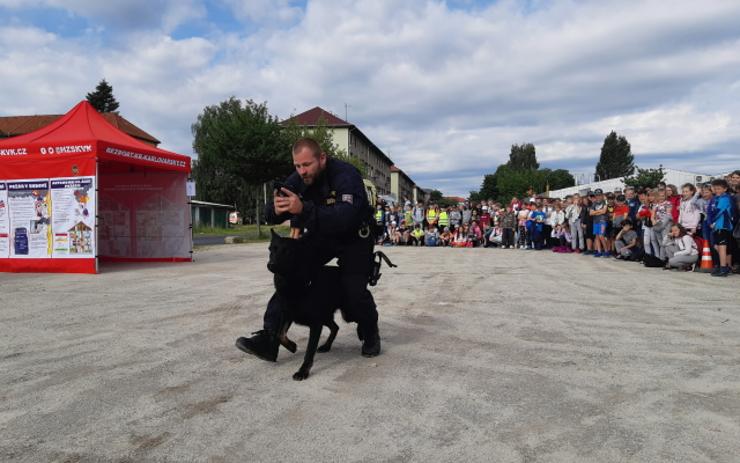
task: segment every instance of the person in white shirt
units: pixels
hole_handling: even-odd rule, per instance
[[[567,204],[568,204],[565,210],[565,220],[568,222],[572,236],[572,241],[571,243],[573,251],[580,252],[585,249],[585,240],[584,231],[581,225],[580,214],[581,216],[581,200],[580,195],[576,193],[570,198],[566,198]]]
[[[698,259],[698,250],[695,242],[691,235],[689,235],[684,227],[679,224],[674,224],[662,243],[668,260],[665,268],[680,268],[688,270]]]
[[[682,186],[682,198],[680,199],[679,210],[679,223],[687,230],[689,234],[694,235],[696,231],[701,218],[702,206],[699,201],[700,197],[700,193],[697,192],[695,186],[689,183],[687,183]]]

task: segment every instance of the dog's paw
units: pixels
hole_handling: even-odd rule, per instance
[[[292,353],[296,353],[297,351],[297,347],[296,343],[292,341],[288,341],[287,345],[283,346],[287,349]]]
[[[330,351],[332,346],[324,344],[326,345],[319,346],[317,349],[317,352],[321,353],[325,353]]]
[[[300,370],[293,375],[293,379],[296,381],[301,381],[307,379],[309,376],[309,372],[307,371]]]

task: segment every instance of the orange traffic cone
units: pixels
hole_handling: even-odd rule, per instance
[[[709,273],[713,271],[713,262],[710,249],[708,240],[703,240],[703,249],[702,253],[700,266],[698,270],[700,272]]]

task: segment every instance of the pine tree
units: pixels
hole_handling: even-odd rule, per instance
[[[655,188],[659,182],[663,181],[665,175],[662,167],[657,169],[642,169],[638,167],[637,172],[633,175],[624,179],[624,184],[638,189],[649,187],[650,188]]]
[[[113,95],[113,88],[109,85],[104,78],[97,86],[95,91],[87,94],[86,99],[99,113],[112,112],[116,112],[119,106],[119,104]]]
[[[633,174],[635,169],[634,162],[634,157],[631,152],[631,146],[624,136],[618,136],[616,132],[612,131],[605,139],[601,151],[601,155],[596,167],[596,173],[600,180],[605,180],[618,177],[629,176]]]
[[[531,143],[527,143],[519,145],[515,144],[511,146],[510,158],[507,164],[510,167],[516,170],[536,170],[539,168],[539,164],[536,159],[535,146]]]

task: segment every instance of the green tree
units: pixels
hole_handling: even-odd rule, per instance
[[[487,198],[489,197],[483,195],[480,191],[470,191],[469,193],[468,200],[472,202],[477,202]],[[490,197],[493,198],[493,196]]]
[[[493,174],[485,175],[481,188],[477,194],[481,199],[492,198],[501,202],[509,201],[513,197],[523,197],[530,186],[537,192],[544,192],[548,189],[553,190],[575,185],[575,179],[567,170],[561,169],[552,170],[547,168],[534,170],[515,168],[508,163],[499,166]]]
[[[499,194],[497,183],[497,177],[498,169],[497,173],[485,175],[480,189],[478,193],[479,195],[479,199],[498,198]]]
[[[662,168],[654,169],[642,169],[638,167],[635,174],[624,179],[624,184],[638,189],[643,188],[655,188],[664,178],[664,173]]]
[[[536,159],[535,147],[531,142],[519,145],[515,144],[511,146],[510,158],[507,164],[510,167],[517,170],[536,170],[539,168],[539,164]]]
[[[363,178],[367,178],[367,166],[358,157],[352,156],[333,142],[332,132],[328,127],[325,119],[321,117],[318,122],[318,125],[311,127],[298,126],[295,122],[289,120],[283,124],[285,134],[291,146],[298,138],[307,137],[312,137],[318,142],[324,152],[331,157],[342,160],[351,164],[359,170]]]
[[[450,207],[458,203],[453,199],[448,197],[445,197],[441,191],[435,189],[431,191],[430,196],[429,203],[433,203],[438,205],[442,208]]]
[[[432,203],[438,203],[442,201],[443,199],[443,195],[441,191],[435,189],[433,190],[432,190],[429,197],[429,201]]]
[[[625,176],[629,176],[633,174],[635,169],[634,162],[634,157],[631,152],[631,147],[625,136],[618,136],[616,132],[612,131],[605,139],[601,151],[600,158],[596,166],[596,173],[601,181],[603,180]]]
[[[245,218],[253,214],[258,222],[264,193],[264,183],[287,176],[293,170],[290,151],[290,143],[277,119],[269,114],[265,103],[258,104],[251,100],[243,102],[233,97],[219,104],[206,107],[192,126],[193,147],[199,158],[193,171],[199,199],[235,205]]]
[[[113,89],[111,85],[110,86],[104,78],[98,84],[94,92],[88,93],[86,97],[87,101],[100,113],[110,112],[114,112],[118,109],[119,105],[113,94]]]
[[[538,191],[553,190],[570,187],[575,185],[575,179],[567,170],[561,169],[552,170],[548,169],[541,169],[539,171],[542,176],[545,183],[545,188]]]
[[[498,193],[497,200],[502,202],[510,200],[514,196],[522,198],[530,186],[536,191],[544,191],[545,184],[539,171],[514,169],[506,165],[501,165],[496,172],[497,185]]]

